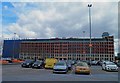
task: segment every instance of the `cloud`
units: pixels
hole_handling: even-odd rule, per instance
[[[87,0],[84,0],[84,2],[70,2],[64,1],[66,2],[38,2],[40,3],[32,2],[16,2],[10,3],[15,7],[11,9],[7,6],[3,7],[8,10],[9,13],[9,10],[14,11],[18,18],[15,23],[14,23],[3,25],[3,29],[4,37],[7,38],[13,38],[14,36],[13,32],[14,33],[17,33],[17,39],[20,35],[21,38],[41,38],[60,37],[89,37],[89,28],[88,9],[87,4],[88,4]],[[118,33],[118,3],[116,2],[92,2],[93,5],[91,9],[92,21],[92,37],[101,37],[102,33],[105,31],[109,32],[110,34],[115,36],[115,41],[116,41],[117,41]],[[117,53],[118,46],[117,42],[116,42],[115,43],[115,53]],[[5,18],[2,19],[6,20]],[[85,31],[85,33],[82,32]],[[107,1],[109,0],[105,0]]]
[[[8,6],[4,6],[4,9],[7,10],[8,8]]]
[[[23,3],[19,2],[12,2],[12,5],[16,8],[24,8],[26,5],[26,3],[22,2]]]
[[[113,0],[19,0],[21,1],[17,0],[19,1],[11,0],[10,1],[17,2],[113,2]],[[120,0],[114,0],[114,2],[118,2]],[[5,1],[9,1],[9,0],[3,0]]]
[[[19,25],[19,28],[26,28],[27,31],[27,28],[29,32],[30,30],[34,31],[37,35],[38,32],[37,31],[44,28],[51,27],[51,30],[53,30],[59,35],[53,35],[56,36],[62,36],[61,32],[72,34],[74,36],[82,36],[82,34],[77,35],[73,34],[76,32],[77,33],[84,31],[82,30],[86,30],[87,34],[86,36],[90,36],[88,35],[89,31],[88,10],[86,3],[48,3],[50,2],[44,3],[20,3],[16,2],[18,3],[11,3],[14,5],[15,9],[15,10],[19,9],[19,11],[16,11],[19,19],[17,20],[16,24]],[[92,28],[93,36],[100,36],[105,29],[105,31],[107,31],[111,33],[112,33],[113,30],[116,31],[118,30],[113,27],[117,27],[117,12],[112,12],[115,10],[117,10],[117,6],[114,6],[118,3],[93,3],[93,6],[91,11],[92,15]],[[96,34],[96,30],[98,29],[99,27],[99,32],[97,32],[99,34]],[[30,4],[31,5],[35,5],[34,8],[31,8]],[[16,26],[11,24],[10,26]],[[39,34],[37,36],[41,37],[39,35]],[[13,31],[15,30],[10,30]],[[70,35],[65,35],[68,36]],[[103,31],[103,27],[104,29]]]
[[[114,47],[115,55],[117,55],[119,47],[119,43],[118,39],[114,39]]]
[[[78,0],[74,0],[74,1],[71,0],[60,0],[61,1],[51,0],[51,2],[58,2],[58,3],[49,3],[50,2],[49,0],[45,0],[43,1],[43,0],[40,1],[43,2],[43,3],[34,3],[34,1],[39,2],[38,0],[31,0],[31,1],[33,1],[32,3],[28,3],[28,2],[30,2],[30,0],[27,1],[27,0],[23,0],[23,1],[21,0],[22,2],[21,4],[19,1],[17,3],[15,2],[15,3],[12,3],[13,6],[14,6],[14,9],[10,9],[10,7],[6,5],[4,6],[4,10],[6,10],[7,11],[8,10],[8,14],[9,14],[9,11],[13,11],[13,13],[12,13],[14,15],[14,13],[18,15],[18,18],[17,21],[15,21],[16,23],[12,23],[8,25],[3,25],[3,29],[4,29],[4,36],[5,38],[13,38],[14,37],[14,34],[13,33],[16,32],[17,34],[16,37],[18,38],[20,36],[21,38],[50,38],[50,37],[83,37],[84,34],[83,34],[83,31],[87,31],[85,32],[85,36],[87,36],[88,37],[89,36],[89,24],[88,24],[88,9],[86,4],[88,4],[88,3],[93,3],[93,7],[92,7],[92,35],[93,37],[100,37],[101,36],[102,32],[107,31],[110,33],[110,35],[114,35],[115,36],[115,38],[117,38],[118,36],[117,32],[118,32],[118,23],[117,23],[118,20],[117,19],[118,19],[118,3],[114,3],[114,2],[118,2],[118,0],[114,0],[114,2],[113,2],[113,0],[102,0],[102,1],[99,1],[99,0],[92,0],[90,2],[88,2],[88,0],[81,0],[81,1]],[[120,46],[120,42],[117,42],[117,39],[115,39],[115,54],[117,53],[118,50],[118,45]],[[73,3],[59,3],[59,2],[73,2]],[[93,3],[93,2],[102,2],[102,3]],[[79,2],[87,2],[87,3],[79,3]],[[112,3],[105,3],[105,2],[112,2]],[[12,15],[8,15],[8,16],[12,16]],[[74,2],[77,2],[77,3],[74,3]],[[6,14],[3,14],[6,15]],[[1,43],[0,46],[1,46]],[[1,32],[1,30],[0,31]]]
[[[12,32],[16,32],[24,37],[28,37],[49,38],[54,36],[55,37],[63,37],[61,36],[67,37],[65,36],[69,37],[70,36],[79,37],[83,36],[83,33],[80,32],[85,31],[87,32],[85,33],[88,38],[89,34],[89,25],[88,14],[88,10],[87,3],[60,3],[56,2],[56,3],[49,2],[43,3],[45,2],[39,3],[20,3],[16,2],[18,3],[12,3],[14,6],[18,16],[18,20],[14,23],[10,25],[6,26],[10,28],[6,29]],[[118,3],[93,3],[92,10],[91,9],[92,19],[92,36],[96,37],[101,36],[101,35],[104,31],[108,31],[111,34],[113,34],[118,30],[113,27],[117,27],[117,13],[118,12],[112,12],[116,10],[117,11],[117,7],[116,4]],[[54,34],[48,35],[45,34],[47,33],[51,33],[48,31],[50,31]],[[22,32],[21,34],[19,31],[20,29]],[[95,32],[98,30],[99,28],[99,32]],[[49,26],[49,30],[47,29]],[[117,36],[116,33],[115,36]],[[17,10],[18,9],[20,10]],[[30,35],[27,35],[28,34]]]

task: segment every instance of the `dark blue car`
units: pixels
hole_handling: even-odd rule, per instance
[[[25,60],[21,65],[21,67],[28,67],[28,68],[32,67],[32,66],[35,61],[33,60],[27,59],[29,60]]]

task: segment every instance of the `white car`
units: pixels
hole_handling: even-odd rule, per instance
[[[54,73],[67,73],[68,71],[68,67],[66,62],[62,61],[58,62],[54,65],[53,72]]]
[[[91,61],[91,65],[97,65],[98,61]]]
[[[116,64],[112,62],[106,62],[102,64],[102,70],[111,71],[118,71],[118,68]]]

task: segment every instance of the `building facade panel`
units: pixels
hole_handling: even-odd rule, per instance
[[[32,59],[36,58],[41,59],[49,58],[53,58],[69,60],[73,59],[80,60],[89,60],[90,58],[90,54],[89,39],[87,38],[82,39],[78,38],[70,38],[66,39],[33,39],[19,40],[19,43],[18,40],[11,40],[13,41],[7,40],[3,41],[5,42],[3,50],[3,56],[6,57],[7,57],[6,53],[9,52],[7,53],[13,55],[8,57],[17,56],[16,58],[20,58],[25,59],[29,58]],[[114,55],[114,37],[112,36],[107,36],[109,37],[96,38],[92,38],[92,46],[91,59],[94,60],[114,60],[115,56]],[[15,46],[15,49],[11,49],[5,46],[11,46],[11,47]],[[17,53],[15,54],[14,52],[13,54],[13,50]],[[17,50],[17,51],[15,50],[16,48]],[[11,42],[13,43],[10,43]],[[12,51],[9,51],[10,50]]]

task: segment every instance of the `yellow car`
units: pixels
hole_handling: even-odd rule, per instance
[[[56,62],[57,64],[57,59],[53,58],[47,58],[45,61],[45,68],[47,69],[48,68],[53,69],[53,68],[55,64]]]
[[[87,63],[85,62],[78,62],[75,67],[75,74],[81,73],[82,74],[88,74],[89,76],[90,72],[90,69]]]

